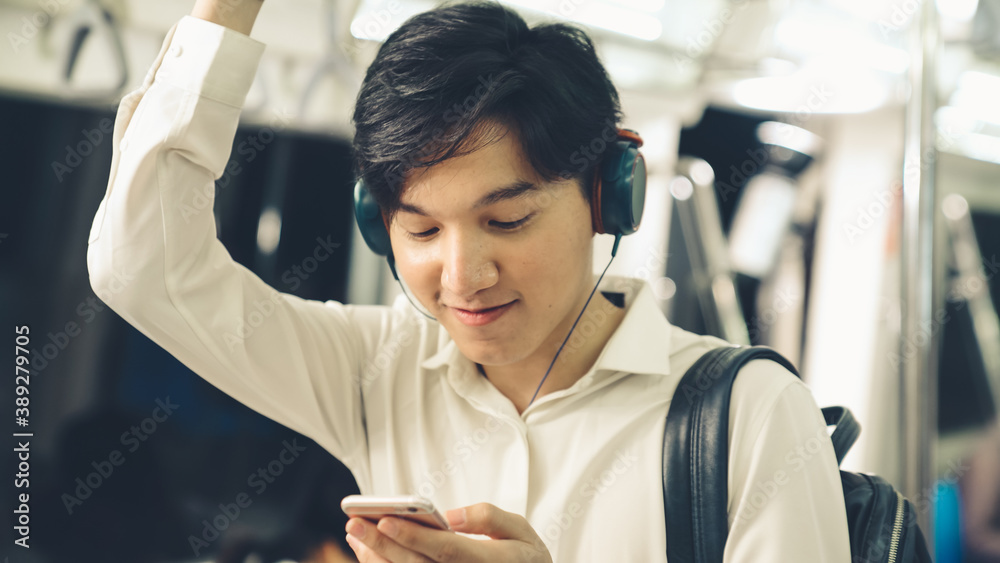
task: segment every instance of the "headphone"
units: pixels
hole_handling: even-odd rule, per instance
[[[644,206],[646,186],[646,171],[644,158],[638,149],[644,143],[638,133],[627,129],[618,129],[614,141],[607,143],[591,187],[591,204],[592,226],[595,232],[601,234],[611,234],[616,237],[611,257],[615,255],[621,237],[635,232],[639,226]],[[354,210],[357,223],[363,238],[370,249],[377,254],[386,257],[394,278],[398,281],[388,230],[380,208],[362,180],[356,182],[354,193]],[[596,139],[590,146],[599,141],[603,144],[603,139]]]

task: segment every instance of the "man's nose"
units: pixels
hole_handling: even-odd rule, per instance
[[[441,283],[444,289],[454,295],[464,299],[470,298],[479,291],[495,285],[498,279],[498,270],[495,262],[490,255],[489,243],[475,236],[456,235],[449,241],[443,258]]]

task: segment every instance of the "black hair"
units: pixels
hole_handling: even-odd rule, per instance
[[[355,175],[363,180],[379,206],[390,219],[396,214],[406,175],[416,168],[431,166],[452,157],[472,152],[494,137],[495,125],[501,125],[518,136],[522,149],[535,171],[546,181],[577,178],[586,201],[590,200],[590,181],[599,161],[588,148],[595,139],[614,135],[622,116],[618,94],[584,30],[564,23],[546,23],[530,28],[517,13],[492,0],[445,4],[410,18],[388,37],[368,69],[357,99],[353,119],[356,128],[353,147]]]

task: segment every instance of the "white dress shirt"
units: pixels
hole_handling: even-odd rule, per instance
[[[671,326],[662,314],[648,284],[638,278],[606,277],[600,289],[624,294],[626,315],[589,371],[571,387],[542,396],[521,414],[462,354],[441,325],[420,315],[401,295],[392,306],[365,306],[307,300],[277,291],[234,261],[217,238],[212,208],[214,182],[226,168],[241,109],[265,46],[260,41],[188,15],[171,30],[142,87],[123,98],[115,122],[112,174],[89,236],[88,264],[93,289],[113,310],[207,381],[258,412],[311,438],[350,467],[363,494],[428,496],[442,511],[485,501],[526,517],[558,562],[666,561],[661,469],[664,420],[680,376],[701,354],[726,342]],[[757,359],[744,367],[733,388],[729,426],[731,444],[728,480],[730,534],[725,550],[725,562],[850,562],[848,532],[838,468],[822,415],[805,384],[776,363]],[[598,320],[584,316],[576,330]]]

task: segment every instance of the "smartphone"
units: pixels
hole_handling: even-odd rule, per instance
[[[384,497],[360,495],[351,495],[344,498],[341,503],[342,510],[350,517],[360,517],[376,522],[383,516],[393,516],[407,519],[435,529],[451,530],[447,521],[428,499],[418,496],[400,496]]]

